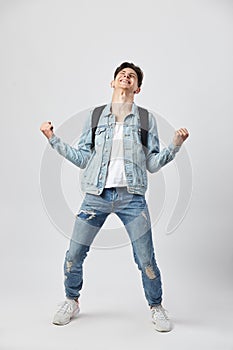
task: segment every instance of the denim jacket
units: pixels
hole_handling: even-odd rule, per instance
[[[92,111],[91,111],[79,140],[77,147],[72,147],[63,141],[54,134],[49,140],[50,145],[61,155],[82,169],[85,169],[82,175],[81,184],[82,191],[88,193],[97,195],[101,194],[105,186],[106,179],[111,152],[113,134],[115,123],[115,117],[111,112],[111,104],[108,104],[101,114],[95,134],[95,147],[91,149],[92,140],[91,119]],[[147,189],[147,170],[152,173],[156,172],[173,159],[180,148],[172,143],[166,148],[160,150],[156,121],[152,113],[149,112],[149,118],[147,147],[144,151],[141,139],[140,119],[137,106],[133,102],[132,112],[124,118],[123,135],[124,163],[127,182],[127,189],[129,193],[144,195]]]

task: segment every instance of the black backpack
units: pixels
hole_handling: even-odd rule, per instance
[[[140,120],[141,128],[141,141],[143,146],[144,151],[145,151],[147,146],[148,126],[148,110],[138,106]],[[98,124],[100,116],[103,110],[106,106],[107,105],[101,105],[103,106],[99,106],[94,109],[92,115],[92,124],[91,122],[92,128],[92,147],[90,148],[94,148],[95,144],[95,134]]]

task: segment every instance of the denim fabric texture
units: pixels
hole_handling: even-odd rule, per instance
[[[114,213],[118,216],[123,223],[129,236],[132,246],[134,259],[141,273],[142,280],[145,296],[150,306],[159,305],[162,300],[162,292],[160,272],[156,263],[153,244],[150,219],[146,201],[144,196],[136,194],[130,194],[125,187],[104,189],[101,195],[86,194],[84,200],[76,217],[75,223],[69,249],[66,254],[64,266],[66,296],[71,299],[79,298],[83,282],[83,263],[90,248],[92,242],[104,223],[109,214]]]
[[[115,117],[111,112],[111,104],[107,104],[100,117],[95,136],[95,147],[91,150],[92,138],[91,120],[92,110],[88,117],[77,147],[71,147],[54,134],[49,140],[50,145],[62,156],[84,170],[81,182],[81,188],[86,194],[76,218],[69,248],[66,254],[64,266],[66,298],[74,299],[79,297],[83,282],[83,264],[92,243],[95,237],[101,228],[109,214],[115,213],[124,224],[132,246],[134,260],[140,270],[145,296],[149,305],[153,306],[161,304],[162,296],[161,275],[155,259],[151,228],[151,223],[145,196],[147,188],[147,170],[152,173],[156,172],[173,159],[180,148],[172,143],[161,151],[159,143],[156,121],[153,115],[149,112],[149,125],[147,150],[142,149],[140,119],[137,106],[133,104],[131,113],[125,117],[123,128],[123,143],[124,167],[127,183],[127,187],[119,187],[105,188],[108,166],[111,154],[113,136],[116,123]]]
[[[49,140],[50,144],[57,152],[80,168],[85,169],[82,175],[81,186],[82,191],[93,194],[101,194],[105,186],[109,160],[111,155],[113,132],[116,123],[115,116],[111,114],[111,104],[107,104],[100,117],[95,137],[95,148],[91,150],[92,138],[91,118],[92,110],[88,117],[77,147],[71,147],[54,134]],[[146,152],[144,152],[141,140],[140,118],[137,105],[133,104],[131,113],[125,117],[124,124],[123,144],[124,148],[124,159],[125,173],[127,181],[127,189],[129,193],[132,193],[144,195],[147,189],[147,170],[152,173],[156,172],[163,166],[173,160],[180,147],[176,146],[172,143],[167,147],[160,151],[160,147],[156,122],[155,118],[152,113],[149,113],[149,119],[148,142]]]

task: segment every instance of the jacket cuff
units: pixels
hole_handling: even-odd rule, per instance
[[[174,153],[174,155],[180,150],[181,146],[175,146],[172,142],[168,147],[168,148],[173,155]]]
[[[52,146],[58,142],[59,142],[60,139],[54,134],[53,136],[48,139],[48,141],[50,144]]]

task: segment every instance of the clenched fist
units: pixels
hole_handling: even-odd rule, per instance
[[[52,122],[45,122],[41,125],[40,129],[43,133],[48,139],[52,137],[54,133],[53,132],[53,127],[51,123]]]
[[[188,138],[189,134],[187,129],[185,128],[181,128],[175,132],[175,135],[173,139],[173,144],[176,146],[181,146],[184,141]]]

